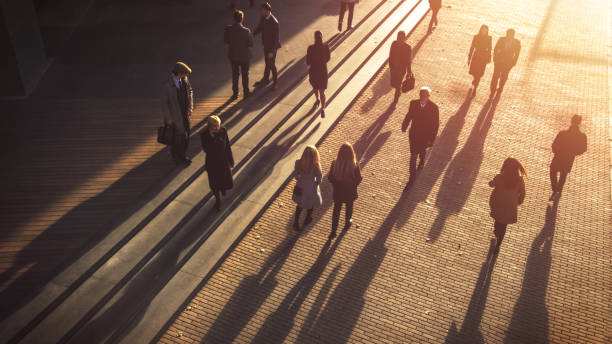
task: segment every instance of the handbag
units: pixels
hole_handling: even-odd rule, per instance
[[[173,145],[175,141],[175,134],[174,127],[175,126],[166,124],[167,125],[162,126],[158,128],[158,132],[157,141],[162,144],[167,145]]]
[[[414,89],[415,85],[415,79],[414,74],[410,73],[403,82],[402,85],[401,89],[403,93],[409,92],[410,90]]]

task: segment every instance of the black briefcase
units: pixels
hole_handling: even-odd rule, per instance
[[[411,74],[407,76],[407,77],[402,84],[402,92],[404,93],[408,92],[413,89],[414,89],[415,85],[415,78],[413,74],[411,72]]]
[[[164,125],[166,126],[159,127],[158,130],[158,134],[157,141],[162,144],[167,145],[173,145],[175,140],[175,135],[174,126],[172,125]]]

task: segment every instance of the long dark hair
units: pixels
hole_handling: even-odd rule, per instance
[[[527,175],[526,171],[523,165],[515,158],[509,157],[504,162],[501,168],[500,173],[505,186],[508,187],[515,187],[522,177]]]
[[[323,43],[323,39],[321,31],[317,30],[314,34],[315,44],[318,45],[322,45]]]
[[[332,172],[335,178],[342,180],[350,180],[353,176],[355,172],[357,165],[357,161],[355,153],[353,148],[351,144],[346,141],[340,148],[336,158],[334,161],[334,168]]]

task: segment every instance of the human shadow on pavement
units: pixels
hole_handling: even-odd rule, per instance
[[[149,263],[145,257],[141,264],[146,264],[141,270],[135,269],[114,286],[113,290],[93,307],[64,338],[78,343],[88,339],[102,342],[107,340],[118,342],[136,326],[145,314],[150,303],[170,280],[175,276],[189,259],[206,240],[220,219],[230,213],[234,206],[249,195],[251,191],[273,166],[269,161],[276,161],[285,154],[289,154],[311,136],[318,128],[319,124],[315,125],[310,131],[305,133],[300,141],[296,141],[314,121],[308,112],[303,117],[284,130],[276,139],[267,145],[253,157],[252,173],[241,173],[234,183],[242,187],[238,190],[230,190],[227,195],[231,203],[223,203],[224,211],[220,213],[215,212],[209,213],[200,223],[188,232],[180,231],[181,225],[176,226],[177,233],[167,238],[168,243],[158,246],[147,255],[153,257]],[[128,288],[114,301],[114,295],[119,293],[125,284]],[[205,203],[211,198],[209,193],[203,197],[201,203]],[[305,119],[309,119],[303,126],[299,127]],[[185,221],[192,217],[187,214]],[[288,231],[292,231],[288,225]]]
[[[258,274],[249,276],[242,280],[225,306],[216,318],[210,329],[206,334],[202,342],[205,343],[232,343],[248,322],[274,290],[279,282],[275,278],[288,258],[300,235],[294,233],[290,233],[268,258]],[[289,221],[286,228],[290,230],[293,221]]]
[[[480,112],[468,137],[464,145],[461,149],[453,158],[449,164],[443,178],[437,195],[435,204],[438,209],[438,214],[429,232],[428,236],[432,242],[438,239],[444,228],[446,221],[449,217],[462,211],[470,195],[479,172],[484,156],[484,145],[493,120],[496,107],[499,101],[498,97],[486,102]]]
[[[102,301],[109,301],[125,284],[129,282],[129,292],[104,311],[104,315],[94,318],[96,312],[100,311],[103,305],[99,303],[81,319],[71,332],[67,334],[67,338],[80,331],[80,327],[85,327],[84,332],[104,337],[116,333],[125,334],[145,314],[147,303],[135,303],[129,298],[144,299],[137,294],[149,295],[152,300],[163,287],[185,262],[175,268],[167,263],[171,258],[173,249],[157,245],[151,252],[146,253],[145,259],[150,259],[160,252],[164,259],[154,259],[147,265],[156,272],[165,275],[166,279],[157,280],[158,283],[139,283],[140,275],[146,275],[148,270],[142,271],[135,269],[115,285],[111,294]],[[288,127],[262,149],[252,149],[253,170],[258,171],[247,176],[243,172],[236,180],[236,185],[247,185],[243,189],[231,191],[227,194],[234,200],[249,194],[258,181],[265,176],[265,172],[275,167],[270,164],[271,159],[278,159],[285,154],[289,154],[312,135],[317,129],[320,124],[316,125],[302,137],[301,141],[297,142],[298,139],[312,123],[315,119],[311,115],[312,111],[306,113],[303,117]],[[92,267],[43,311],[44,316],[72,294],[89,276],[143,228],[144,224],[135,228],[114,247],[109,250],[98,262],[92,262]],[[15,299],[14,295],[20,291],[21,283],[27,284],[32,291],[31,280],[22,277],[5,290],[0,297],[11,301]],[[211,193],[203,195],[202,199],[194,208],[180,223],[184,223],[211,198]],[[30,293],[15,301],[6,303],[7,307],[12,307],[16,309],[35,295]],[[179,232],[181,224],[178,224],[161,241],[169,241]],[[39,318],[35,319],[19,332],[16,338],[25,335],[30,327],[34,326]],[[213,216],[212,220],[206,221],[202,224],[209,227],[222,214]],[[114,306],[114,304],[121,305],[131,304],[128,310],[122,310],[121,306]],[[192,244],[194,240],[184,241],[183,245]],[[128,280],[133,276],[138,276],[133,283]],[[90,247],[85,245],[83,253]],[[52,279],[53,275],[49,274],[48,279]],[[302,128],[298,127],[306,120]],[[35,293],[43,289],[36,288]],[[30,270],[33,275],[37,270]],[[8,273],[14,273],[12,269]]]
[[[409,212],[411,215],[420,202],[425,202],[434,186],[453,156],[457,146],[459,137],[465,122],[465,117],[469,110],[472,100],[469,91],[462,104],[453,116],[448,119],[440,134],[436,139],[434,145],[430,150],[423,169],[418,172],[415,183],[411,187],[411,192],[409,198]],[[410,217],[403,217],[401,225],[404,225]]]
[[[545,223],[533,242],[527,259],[521,292],[519,297],[515,304],[511,320],[506,334],[505,343],[549,343],[549,316],[546,303],[546,297],[552,261],[551,250],[555,232],[558,203],[558,199],[547,206]]]
[[[407,198],[410,190],[405,188],[396,204],[385,219],[374,237],[367,242],[346,274],[333,291],[318,318],[311,326],[303,329],[299,336],[304,343],[317,342],[322,338],[331,343],[340,343],[347,342],[365,304],[365,294],[375,276],[387,253],[386,241],[394,227],[396,227],[399,219],[411,215],[405,211],[408,205]]]
[[[479,328],[485,308],[492,276],[492,272],[496,262],[497,256],[494,252],[495,242],[492,238],[486,259],[482,265],[478,279],[474,288],[470,302],[460,330],[458,330],[456,323],[452,321],[444,344],[484,344],[485,342]]]
[[[268,316],[266,320],[251,342],[264,344],[273,343],[283,343],[294,325],[295,318],[302,305],[323,273],[325,269],[341,242],[347,231],[346,226],[333,243],[331,239],[328,239],[322,248],[316,260],[307,272],[285,297],[274,313]],[[340,266],[337,266],[334,270],[336,274]],[[208,343],[204,340],[203,343]]]
[[[47,283],[80,258],[106,236],[110,231],[145,205],[174,180],[182,170],[173,166],[167,149],[163,149],[155,154],[120,178],[100,194],[76,206],[29,243],[16,256],[10,267],[0,274],[0,283],[7,283],[6,288],[0,292],[0,300],[3,305],[0,315],[0,321],[9,316],[38,295]],[[134,236],[172,200],[183,191],[205,171],[204,166],[197,167],[191,166],[192,172],[161,205],[157,207],[142,221],[134,226],[120,242],[105,254],[101,261],[97,262],[59,297],[42,312],[41,316],[48,313],[68,296],[100,266]],[[66,249],[63,253],[52,258],[41,256],[40,252],[50,243],[67,237],[71,240],[78,249],[74,250]],[[203,126],[205,120],[192,126],[191,141],[188,150],[188,156],[194,156],[200,152],[199,131]],[[151,184],[145,192],[130,194],[126,191],[143,179],[151,180]],[[234,143],[267,113],[262,111],[247,127],[230,137]],[[87,235],[82,231],[71,230],[82,226],[84,218],[89,223],[95,223],[97,228],[88,228]],[[126,193],[135,199],[128,206],[117,207],[116,202],[126,197]],[[276,98],[275,103],[268,106],[268,111],[283,97],[272,93],[264,96],[266,102]],[[304,67],[296,63],[287,73],[300,73]],[[238,121],[234,120],[223,124],[231,132]],[[276,124],[277,128],[290,119],[293,111]],[[279,148],[272,142],[266,146],[266,153]],[[221,111],[227,106],[227,102],[213,111]],[[28,266],[28,271],[18,276],[19,271]],[[24,330],[26,331],[38,320],[34,319]],[[309,97],[305,97],[293,110],[297,108]],[[59,191],[56,195],[65,194],[69,190]],[[108,209],[113,209],[113,215],[109,214]],[[332,37],[336,43],[338,35]],[[287,88],[282,95],[291,91]],[[96,171],[104,168],[97,166]],[[254,155],[256,150],[249,154]]]

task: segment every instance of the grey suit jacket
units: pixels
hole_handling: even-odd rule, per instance
[[[172,121],[178,133],[182,133],[186,132],[183,120],[183,115],[179,103],[177,89],[171,77],[163,83],[161,95],[161,104],[164,123],[168,121]],[[193,91],[187,82],[188,87],[187,90],[188,106],[188,110],[193,110]]]
[[[224,40],[227,45],[228,43],[228,56],[231,61],[244,62],[250,61],[252,56],[251,49],[253,45],[253,37],[249,28],[246,27],[241,24],[236,23],[226,27],[224,35]]]

